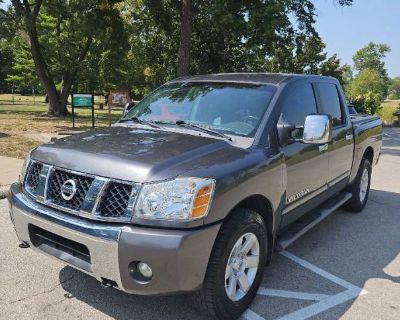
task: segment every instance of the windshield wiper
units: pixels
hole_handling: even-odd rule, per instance
[[[193,123],[189,123],[182,120],[179,120],[174,123],[179,126],[191,128],[196,130],[199,131],[205,132],[205,133],[221,137],[230,141],[232,141],[232,138],[229,136],[220,132],[211,129],[211,128],[194,124]]]
[[[130,118],[121,118],[119,122],[133,121],[133,122],[150,126],[151,127],[159,129],[160,127],[156,125],[153,121],[144,120],[137,117],[132,117]]]

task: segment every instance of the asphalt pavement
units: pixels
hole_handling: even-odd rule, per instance
[[[242,318],[250,320],[273,319],[400,319],[400,128],[385,129],[383,153],[378,166],[374,167],[369,201],[363,212],[356,214],[338,210],[289,247],[284,253],[275,255],[271,266],[266,268],[262,286],[251,308]],[[29,249],[20,249],[9,218],[7,200],[0,200],[0,319],[194,319],[205,319],[194,306],[189,294],[164,297],[146,297],[129,295],[114,289],[103,289],[96,280],[56,260],[34,252]]]

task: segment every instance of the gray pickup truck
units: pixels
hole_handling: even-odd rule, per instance
[[[218,74],[177,79],[158,88],[125,114],[112,128],[91,131],[52,141],[33,150],[25,162],[19,182],[12,185],[9,197],[11,219],[22,247],[29,247],[62,260],[67,264],[96,278],[106,287],[114,287],[129,293],[144,295],[155,295],[194,291],[195,301],[205,308],[211,318],[232,319],[239,317],[249,306],[259,286],[265,267],[271,260],[274,250],[282,250],[315,224],[342,205],[350,211],[361,212],[368,199],[372,166],[378,162],[382,137],[382,122],[375,116],[350,117],[341,86],[337,80],[329,77],[279,74]]]

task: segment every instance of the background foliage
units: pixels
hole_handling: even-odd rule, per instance
[[[190,54],[189,74],[198,74],[228,72],[276,72],[321,74],[336,77],[345,86],[347,97],[363,111],[376,112],[381,102],[389,95],[395,98],[400,97],[400,79],[389,80],[383,59],[390,49],[387,45],[370,43],[354,54],[354,69],[342,64],[337,55],[328,56],[325,50],[325,44],[315,29],[316,14],[313,0],[190,0],[191,15]],[[125,0],[121,1],[101,0],[54,0],[50,1],[30,0],[30,7],[42,3],[35,23],[42,53],[55,87],[61,94],[72,89],[76,91],[89,91],[104,94],[113,88],[127,88],[131,90],[134,98],[139,99],[161,84],[177,76],[177,54],[181,40],[182,22],[180,12],[182,0]],[[0,12],[0,91],[10,92],[11,86],[22,92],[29,92],[33,87],[44,92],[48,90],[39,79],[34,67],[28,34],[30,26],[14,5]],[[352,0],[337,0],[340,6],[352,5]]]

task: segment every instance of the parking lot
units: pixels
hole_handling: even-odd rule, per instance
[[[275,255],[271,266],[266,268],[262,286],[251,308],[242,318],[250,320],[271,319],[400,319],[400,128],[385,129],[382,154],[379,164],[374,168],[369,203],[362,213],[354,214],[339,210],[318,225],[283,252]],[[194,307],[190,296],[186,295],[163,297],[145,297],[129,295],[114,289],[103,289],[97,281],[55,260],[36,253],[28,249],[20,249],[8,215],[7,200],[0,200],[0,319],[171,319],[205,319]]]

